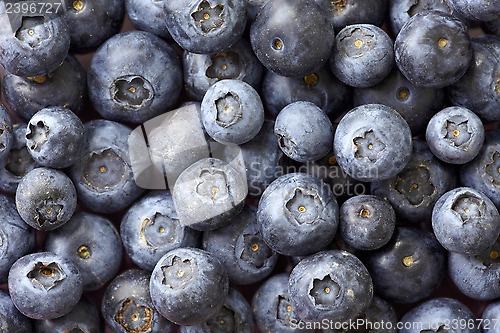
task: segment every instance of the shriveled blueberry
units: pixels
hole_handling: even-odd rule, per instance
[[[192,248],[178,248],[169,252],[159,260],[152,273],[150,285],[151,298],[156,309],[162,316],[179,325],[192,325],[201,324],[213,316],[222,308],[228,293],[228,276],[225,268],[216,257],[203,250]]]
[[[14,304],[19,311],[28,317],[35,319],[53,319],[63,316],[71,311],[77,304],[82,294],[82,281],[80,273],[72,261],[68,260],[49,252],[38,252],[22,257],[14,263],[10,269],[8,283],[10,295]]]
[[[249,141],[256,136],[262,127],[264,120],[264,109],[259,95],[255,89],[247,83],[240,80],[232,79],[225,79],[217,82],[210,87],[204,96],[201,105],[201,118],[205,129],[210,136],[216,141],[225,144],[233,143],[238,145]]]
[[[442,88],[459,80],[466,72],[472,57],[472,50],[467,27],[458,19],[452,15],[444,12],[435,10],[418,13],[409,19],[398,34],[394,44],[396,64],[405,77],[415,85],[433,88]]]
[[[237,215],[229,225],[213,231],[208,231],[203,234],[203,249],[217,257],[226,268],[228,273],[229,281],[236,284],[251,284],[262,280],[270,274],[277,264],[278,256],[264,241],[259,229],[257,222],[256,208],[247,205],[243,209],[241,213]]]
[[[446,193],[437,201],[432,213],[432,227],[437,239],[447,251],[473,255],[481,253],[485,251],[492,246],[500,234],[500,215],[497,209],[488,197],[472,188],[460,187]]]
[[[363,181],[373,181],[389,179],[402,171],[410,159],[412,147],[411,142],[411,132],[408,125],[401,115],[391,108],[381,104],[367,104],[355,108],[350,111],[340,120],[334,136],[334,150],[336,158],[340,166],[347,174],[355,179]]]
[[[242,0],[190,0],[188,3],[180,2],[164,1],[164,10],[166,13],[166,18],[165,23],[169,32],[174,40],[185,50],[195,53],[207,54],[221,51],[228,48],[239,40],[243,34],[247,22],[246,9],[246,1]]]
[[[319,179],[304,173],[291,173],[279,177],[267,187],[260,199],[257,214],[257,219],[262,237],[268,246],[277,252],[286,255],[304,255],[313,253],[324,248],[333,240],[338,226],[339,212],[336,200],[328,185]]]
[[[135,264],[145,270],[152,271],[154,267],[160,258],[169,251],[179,247],[197,247],[200,233],[190,228],[181,226],[176,212],[171,193],[168,191],[156,191],[146,195],[134,203],[127,211],[120,225],[120,232],[125,250]]]
[[[290,298],[294,307],[295,312],[303,321],[320,321],[325,319],[336,321],[345,321],[356,318],[367,310],[373,298],[373,283],[367,269],[357,257],[345,251],[331,250],[316,253],[301,260],[294,268],[290,274],[289,285]]]
[[[68,55],[62,64],[52,72],[45,75],[27,77],[17,76],[11,73],[5,72],[3,78],[3,90],[6,102],[16,115],[27,121],[37,112],[44,108],[51,106],[59,106],[68,108],[77,114],[79,114],[84,102],[86,95],[86,73],[77,59],[73,55]]]
[[[138,30],[150,32],[162,38],[171,39],[171,37],[165,24],[166,14],[163,8],[164,4],[164,0],[150,0],[146,1],[142,0],[125,0],[125,10],[133,26]]]
[[[32,320],[21,313],[19,311],[14,305],[9,295],[5,292],[0,290],[0,328],[5,332],[28,333],[34,332]]]
[[[333,139],[333,126],[326,113],[313,103],[303,101],[299,101],[290,104],[281,110],[276,119],[274,130],[280,147],[284,154],[294,160],[299,162],[314,161],[324,157],[331,150]]]
[[[432,234],[415,228],[397,227],[391,240],[383,247],[377,250],[368,252],[364,262],[371,275],[376,293],[388,301],[399,303],[413,303],[428,297],[436,290],[446,271],[446,252]]]
[[[107,325],[115,332],[124,333],[136,333],[140,332],[157,333],[174,333],[174,325],[160,315],[153,305],[151,298],[149,286],[150,274],[145,271],[137,269],[129,269],[116,277],[108,286],[104,294],[101,308],[101,312]]]
[[[75,211],[77,202],[77,194],[74,186],[69,177],[59,170],[42,167],[32,170],[23,177],[18,186],[16,192],[16,206],[19,214],[26,223],[37,230],[42,230],[46,231],[55,229],[68,222]]]
[[[394,210],[390,204],[385,200],[375,196],[367,195],[359,195],[351,198],[344,202],[340,208],[340,231],[343,239],[349,245],[357,249],[364,250],[373,250],[381,247],[387,243],[392,236],[396,222],[396,215]]]
[[[356,24],[347,26],[340,31],[335,38],[334,46],[330,60],[330,67],[337,78],[344,83],[351,86],[360,88],[372,86],[382,81],[391,71],[394,65],[394,58],[393,43],[389,36],[380,28],[376,26],[367,24]]]

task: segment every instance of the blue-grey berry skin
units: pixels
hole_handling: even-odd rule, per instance
[[[283,153],[280,149],[274,133],[274,121],[265,120],[261,131],[250,141],[240,146],[246,170],[246,174],[248,190],[248,194],[256,197],[260,196],[268,185],[277,178],[282,166]]]
[[[246,1],[242,0],[219,0],[215,1],[199,0],[191,0],[187,2],[180,2],[164,1],[164,10],[166,13],[166,19],[165,23],[169,32],[174,40],[185,50],[194,53],[207,54],[221,51],[226,49],[238,41],[243,35],[247,20],[246,11]]]
[[[481,317],[482,321],[481,326],[483,333],[500,333],[500,327],[494,323],[500,318],[500,301],[495,301],[488,304],[484,310]]]
[[[394,46],[396,64],[407,79],[415,85],[433,88],[441,88],[449,85],[459,80],[466,72],[472,57],[472,50],[467,28],[461,21],[452,15],[441,11],[426,11],[415,15],[408,20],[397,35]]]
[[[354,106],[360,106],[366,104],[383,104],[393,108],[403,117],[410,127],[413,135],[424,133],[428,122],[435,113],[443,107],[445,93],[443,89],[439,89],[420,87],[414,85],[404,77],[397,67],[394,67],[391,73],[378,84],[372,87],[355,89],[353,95]]]
[[[56,70],[44,76],[27,77],[17,76],[7,72],[4,73],[3,80],[3,90],[6,102],[14,113],[27,122],[37,111],[50,106],[63,106],[78,114],[83,106],[86,95],[86,72],[76,58],[69,54],[64,61]]]
[[[0,329],[4,332],[29,333],[34,332],[33,327],[33,323],[31,319],[23,315],[14,305],[9,295],[5,292],[0,290]]]
[[[461,14],[467,18],[471,20],[484,21],[488,21],[493,20],[500,17],[500,8],[496,1],[482,0],[468,1],[470,0],[447,0],[450,5]]]
[[[313,103],[303,101],[299,101],[290,104],[281,110],[276,118],[274,130],[280,147],[284,154],[296,161],[301,162],[314,161],[326,156],[331,149],[333,140],[333,126],[325,112]]]
[[[11,119],[5,107],[0,102],[0,161],[6,159],[13,144],[14,138],[14,134]]]
[[[324,67],[315,72],[302,77],[287,77],[279,75],[271,71],[267,70],[263,79],[261,93],[262,98],[267,111],[275,118],[284,107],[294,102],[301,101],[307,101],[315,104],[319,107],[332,119],[347,111],[351,104],[352,92],[350,88],[338,80],[331,72],[327,64]]]
[[[181,225],[202,231],[214,230],[230,223],[230,220],[240,212],[244,204],[244,200],[248,193],[244,176],[230,165],[218,159],[212,158],[206,158],[198,161],[183,171],[175,183],[172,195]]]
[[[81,276],[76,266],[70,260],[49,252],[38,252],[22,257],[13,264],[10,270],[8,280],[9,292],[13,302],[17,309],[26,316],[35,319],[53,319],[63,316],[71,311],[76,305],[80,299],[83,288]]]
[[[426,133],[426,140],[430,149],[436,157],[445,162],[453,164],[463,164],[469,162],[475,158],[479,152],[484,142],[484,129],[483,124],[478,116],[468,109],[463,107],[454,106],[446,108],[436,114],[428,123]]]
[[[497,171],[500,169],[500,130],[492,130],[485,133],[485,141],[477,157],[470,162],[462,166],[459,170],[460,182],[463,186],[470,187],[486,195],[496,205],[497,209],[500,209],[500,172]]]
[[[282,76],[297,77],[308,75],[322,68],[330,57],[335,36],[333,28],[327,17],[328,13],[315,1],[307,0],[293,1],[289,0],[267,1],[253,22],[250,27],[250,38],[253,50],[257,57],[266,68]]]
[[[376,181],[385,180],[393,177],[403,170],[411,158],[412,146],[412,141],[410,128],[402,116],[390,107],[380,104],[368,104],[354,108],[342,117],[335,132],[333,147],[338,164],[352,178],[362,181]]]
[[[78,194],[79,202],[93,211],[106,213],[115,212],[125,208],[141,195],[144,190],[136,185],[133,176],[128,146],[128,140],[131,130],[127,127],[116,122],[101,119],[91,121],[85,124],[85,130],[87,138],[82,157],[69,170],[69,174],[73,181]]]
[[[258,224],[257,223],[256,208],[247,205],[243,208],[242,212],[233,218],[230,224],[214,231],[206,231],[203,236],[202,248],[206,251],[217,257],[226,268],[228,273],[229,281],[234,284],[242,285],[254,283],[262,280],[271,274],[277,263],[278,258],[278,254],[266,245],[260,233]]]
[[[70,178],[60,171],[55,169],[41,167],[32,170],[24,176],[17,187],[15,200],[17,209],[19,214],[26,223],[37,230],[42,230],[46,231],[56,229],[69,221],[76,209],[77,201],[77,194],[74,186]]]
[[[319,3],[327,14],[328,19],[333,26],[336,33],[337,33],[346,26],[356,24],[370,24],[378,26],[381,26],[385,17],[388,4],[388,0],[379,0],[375,2],[370,0],[366,0],[346,1],[342,0],[333,2],[326,0],[328,1],[319,1]]]
[[[72,332],[99,333],[103,332],[103,326],[99,311],[93,303],[85,297],[82,297],[73,310],[67,314],[61,317],[55,319],[39,320],[35,322],[35,329],[36,333]]]
[[[230,288],[227,297],[221,310],[202,324],[191,326],[182,326],[178,329],[180,333],[209,333],[222,332],[227,333],[231,332],[236,333],[254,333],[254,326],[252,309],[241,293],[236,290],[237,289]]]
[[[178,248],[169,252],[159,260],[152,273],[150,283],[151,298],[155,307],[160,314],[170,321],[180,325],[194,325],[202,323],[214,315],[221,309],[228,294],[228,276],[225,268],[216,257],[203,250],[192,248]]]
[[[415,140],[413,143],[413,150],[411,158],[406,167],[397,175],[387,180],[378,182],[371,183],[371,193],[388,200],[396,212],[397,217],[403,221],[413,223],[420,223],[426,221],[430,222],[433,207],[437,200],[445,193],[456,187],[456,170],[445,164],[436,158],[432,153],[424,141]]]
[[[101,312],[106,323],[114,332],[123,333],[139,332],[162,333],[170,333],[174,332],[174,325],[160,315],[153,305],[151,298],[149,286],[150,274],[149,272],[137,269],[130,269],[118,275],[109,285],[104,293],[103,300],[101,306]]]
[[[163,9],[164,5],[164,0],[150,0],[146,1],[136,0],[125,0],[125,10],[133,26],[138,30],[150,32],[164,39],[172,39],[165,24],[166,14]]]
[[[29,121],[26,130],[27,149],[34,161],[41,166],[62,169],[70,166],[76,162],[82,155],[85,143],[85,131],[84,126],[80,119],[71,110],[61,107],[49,107],[38,111]]]
[[[294,306],[291,301],[288,286],[289,275],[285,273],[280,273],[274,275],[262,283],[254,294],[252,301],[252,307],[256,323],[261,332],[282,333],[296,333],[296,332],[311,333],[315,330],[306,328],[300,329],[296,327],[301,320],[296,314]]]
[[[335,38],[334,46],[330,60],[330,67],[337,78],[347,85],[360,88],[372,86],[382,81],[391,71],[394,65],[394,58],[393,43],[386,32],[376,26],[368,24],[356,24],[347,26],[340,31]]]
[[[34,169],[37,165],[28,152],[26,138],[26,130],[27,124],[23,123],[17,123],[12,126],[12,144],[10,149],[2,159],[0,159],[0,189],[9,193],[15,193],[19,183],[25,174]]]
[[[257,218],[261,234],[266,244],[276,252],[286,255],[307,255],[325,248],[333,239],[337,230],[339,217],[339,210],[337,202],[329,186],[319,179],[304,173],[291,173],[279,177],[268,186],[261,197],[258,205]]]
[[[446,89],[448,95],[453,104],[463,106],[469,109],[486,121],[500,121],[500,115],[498,111],[500,105],[500,87],[498,81],[498,74],[500,71],[500,37],[490,35],[473,38],[471,43],[473,51],[472,60],[467,70],[462,78]]]
[[[56,15],[32,16],[27,15],[22,16],[21,22],[17,25],[10,26],[9,24],[4,25],[0,31],[0,65],[12,74],[25,77],[43,75],[53,72],[64,60],[67,56],[70,45],[70,36],[67,23],[63,18]]]
[[[492,246],[500,234],[500,213],[488,197],[481,193],[471,188],[463,187],[459,187],[444,194],[436,203],[433,209],[432,216],[432,226],[437,239],[447,251],[472,255],[476,255],[485,251]]]
[[[173,48],[160,38],[151,33],[139,31],[132,31],[117,34],[106,41],[97,51],[92,58],[88,74],[88,85],[89,97],[97,112],[104,118],[117,121],[137,123],[141,123],[161,114],[176,104],[182,85],[182,71],[180,61]]]
[[[125,250],[134,263],[141,268],[148,271],[152,271],[159,259],[169,251],[179,247],[196,247],[199,242],[200,236],[199,232],[190,228],[181,226],[178,217],[170,191],[155,191],[144,196],[133,204],[127,211],[122,220],[120,227],[120,232]]]
[[[80,3],[72,1],[67,1],[67,8],[63,16],[67,23],[71,38],[71,50],[77,52],[88,52],[98,47],[114,34],[118,33],[123,22],[125,13],[124,0],[87,0]]]
[[[401,319],[401,323],[404,328],[399,330],[400,333],[419,333],[427,331],[437,331],[447,327],[454,327],[449,323],[456,322],[472,323],[467,325],[456,330],[452,328],[450,331],[466,333],[480,333],[475,317],[471,310],[465,305],[459,301],[451,298],[435,298],[425,302],[410,310]],[[418,322],[420,325],[413,325]]]
[[[377,250],[368,252],[363,261],[370,273],[376,294],[388,301],[398,303],[413,303],[429,297],[437,288],[446,272],[446,252],[431,233],[415,228],[397,227],[390,241],[383,247]]]
[[[331,250],[329,251],[322,251],[305,258],[296,265],[290,274],[289,285],[290,298],[294,306],[295,313],[304,321],[320,321],[326,319],[336,321],[346,321],[356,318],[367,310],[373,298],[373,283],[367,269],[357,257],[345,251]]]
[[[35,246],[35,234],[34,229],[27,225],[21,218],[16,209],[15,202],[7,196],[0,195],[0,219],[2,222],[0,225],[0,283],[6,282],[7,280],[9,270],[13,263],[21,257],[33,251]]]
[[[376,196],[366,195],[359,195],[351,198],[344,202],[340,208],[340,231],[343,239],[349,245],[357,249],[364,250],[374,250],[381,247],[387,243],[392,236],[396,222],[396,215],[394,210],[390,204],[385,200]]]
[[[264,109],[259,95],[255,89],[247,83],[240,80],[227,79],[219,81],[210,87],[204,96],[201,105],[201,118],[205,129],[210,136],[216,141],[225,144],[233,143],[238,145],[249,141],[256,136],[262,127],[264,120]]]
[[[84,212],[78,212],[63,226],[47,234],[44,247],[46,251],[51,252],[73,261],[79,270],[82,277],[83,287],[85,291],[96,290],[102,287],[117,274],[121,263],[122,253],[122,245],[119,233],[111,222],[107,219],[98,215]]]
[[[184,86],[189,97],[194,100],[201,101],[205,93],[212,85],[221,80],[228,79],[241,80],[251,85],[254,89],[258,89],[263,75],[264,68],[255,55],[252,50],[249,42],[244,39],[241,39],[230,47],[222,51],[209,54],[198,54],[185,51],[182,58],[184,75]]]

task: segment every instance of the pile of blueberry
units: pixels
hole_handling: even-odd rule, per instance
[[[0,0],[0,53],[2,102],[0,110],[0,333],[90,333],[107,332],[138,333],[369,332],[373,333],[500,332],[500,1],[492,0],[68,0],[43,6],[35,0],[17,1]],[[122,32],[124,22],[137,30]]]

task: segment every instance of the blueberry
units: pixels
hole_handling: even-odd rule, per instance
[[[281,110],[276,119],[275,124],[274,131],[277,137],[279,146],[285,155],[298,162],[315,161],[325,156],[331,150],[333,139],[333,126],[326,113],[313,103],[303,101],[299,101],[290,104]]]
[[[334,136],[334,147],[335,155],[339,165],[347,174],[355,179],[363,181],[372,181],[389,179],[401,172],[409,161],[411,156],[411,131],[405,120],[393,108],[380,104],[367,104],[355,108],[350,111],[340,120]]]
[[[191,0],[186,3],[168,1],[164,1],[164,10],[166,13],[166,18],[165,22],[168,30],[174,40],[185,50],[195,53],[207,54],[221,51],[228,48],[239,40],[243,34],[247,22],[246,9],[246,1],[240,0],[222,0],[218,1],[196,0]]]
[[[267,1],[250,27],[250,35],[252,47],[256,55],[266,68],[282,76],[300,77],[308,75],[322,68],[330,56],[334,40],[334,32],[325,12],[316,1],[308,0],[293,1],[289,0]]]
[[[252,305],[256,323],[261,332],[269,332],[292,333],[300,332],[307,333],[313,333],[314,329],[300,329],[295,327],[299,325],[300,319],[295,312],[295,308],[290,299],[290,295],[288,289],[288,282],[289,276],[285,273],[279,273],[264,281],[259,287],[253,296]]]
[[[432,153],[443,161],[452,164],[463,164],[469,162],[477,156],[484,142],[484,129],[483,124],[477,115],[466,108],[456,106],[446,108],[439,112],[428,122],[426,133],[426,140]]]
[[[500,332],[500,328],[495,324],[500,316],[500,305],[499,301],[494,301],[496,302],[489,303],[484,310],[481,317],[482,321],[481,326],[483,333],[496,333]]]
[[[130,207],[122,219],[120,226],[120,232],[125,250],[135,264],[145,270],[152,271],[154,267],[160,258],[169,251],[179,247],[194,247],[198,245],[199,233],[192,229],[181,226],[176,212],[171,193],[168,191],[156,191],[143,196]]]
[[[24,77],[31,76],[45,75],[54,71],[63,62],[67,55],[70,45],[70,37],[67,24],[65,20],[55,14],[51,15],[47,14],[46,16],[33,16],[25,15],[21,17],[19,24],[12,25],[12,31],[8,26],[0,31],[0,64],[9,72],[15,75]]]
[[[155,35],[147,32],[133,31],[118,34],[107,40],[97,51],[92,58],[88,74],[88,87],[90,100],[101,116],[110,120],[140,123],[159,115],[174,106],[180,93],[182,84],[182,72],[179,58],[168,44]],[[157,68],[163,69],[159,72]]]
[[[13,145],[14,139],[13,129],[10,116],[4,106],[0,102],[0,161],[6,159]]]
[[[448,95],[453,104],[463,106],[474,112],[486,121],[496,121],[500,120],[498,109],[500,105],[500,83],[498,75],[500,71],[500,37],[492,36],[472,38],[473,57],[470,65],[462,78],[456,82],[447,89]]]
[[[430,222],[433,207],[436,202],[444,193],[453,189],[456,185],[456,174],[455,169],[451,168],[443,163],[434,156],[424,141],[419,141],[415,140],[413,143],[413,150],[411,158],[406,167],[397,175],[385,181],[375,182],[371,183],[371,190],[372,194],[387,199],[395,210],[400,222],[408,222],[413,223]]]
[[[336,200],[328,185],[324,184],[321,180],[304,173],[292,173],[281,176],[268,186],[261,197],[258,206],[257,219],[262,237],[268,246],[277,252],[286,255],[304,255],[313,253],[322,249],[332,241],[338,226],[339,212]]]
[[[218,142],[225,144],[231,143],[239,145],[249,141],[256,136],[262,127],[264,120],[264,109],[259,95],[255,89],[247,83],[239,80],[228,79],[219,81],[211,86],[204,96],[201,105],[201,118],[204,128],[211,137]]]
[[[377,250],[366,253],[365,263],[371,275],[376,294],[389,301],[400,303],[413,303],[430,296],[437,288],[445,273],[446,267],[446,253],[432,234],[415,228],[397,227],[391,240],[383,247]]]
[[[104,120],[94,120],[85,124],[85,130],[87,138],[83,155],[68,171],[76,187],[79,202],[96,212],[116,212],[128,206],[143,193],[143,189],[139,188],[134,181],[127,142],[131,131],[128,127],[112,121]]]
[[[451,298],[434,298],[421,304],[407,312],[401,319],[401,324],[404,328],[398,331],[402,333],[443,332],[452,331],[467,333],[480,333],[480,329],[476,327],[476,323],[474,315],[469,308],[459,301]],[[450,328],[456,326],[450,323],[469,323],[457,329]],[[420,325],[415,325],[416,322]]]
[[[166,17],[166,13],[163,9],[164,5],[164,0],[150,0],[146,1],[140,0],[125,0],[125,6],[126,12],[133,26],[138,30],[150,32],[162,38],[171,39],[171,37],[165,24]]]
[[[98,47],[107,39],[114,35],[119,31],[123,21],[125,12],[124,4],[124,0],[77,0],[75,1],[67,1],[67,7],[64,16],[63,16],[68,25],[69,31],[71,38],[71,50],[79,52],[87,52]]]
[[[389,241],[393,233],[396,222],[396,216],[394,210],[390,204],[385,200],[375,196],[365,195],[360,195],[351,198],[344,202],[340,208],[340,231],[343,239],[351,246],[357,249],[366,250],[373,250],[381,247]]]
[[[3,78],[3,89],[6,102],[16,115],[27,121],[37,112],[42,109],[51,106],[59,106],[68,108],[78,114],[83,107],[84,99],[86,95],[86,74],[80,63],[75,57],[68,55],[62,64],[54,71],[45,75],[30,77],[26,78],[5,72]]]
[[[369,87],[379,83],[390,73],[394,65],[394,58],[393,43],[389,36],[381,29],[373,25],[365,24],[346,25],[336,36],[334,46],[330,60],[330,66],[332,71],[339,80],[348,85],[361,88],[365,87]]]
[[[5,292],[0,290],[0,327],[3,332],[30,333],[34,332],[33,327],[32,321],[21,313],[19,311],[14,305],[9,295]]]
[[[16,191],[16,206],[19,214],[26,223],[37,230],[42,230],[46,231],[55,229],[68,222],[75,211],[77,202],[77,194],[74,186],[69,177],[59,170],[41,167],[28,172],[22,179]]]
[[[87,333],[100,333],[103,329],[99,311],[91,301],[84,297],[82,297],[73,310],[62,317],[54,319],[49,319],[36,321],[35,326],[37,333],[50,333],[59,332],[78,333],[82,332]]]
[[[467,0],[447,0],[451,6],[467,18],[473,20],[487,21],[495,19],[500,16],[500,8],[496,2],[485,0],[477,0],[473,1]]]
[[[34,161],[41,166],[56,168],[65,168],[70,166],[76,162],[82,155],[85,143],[85,131],[84,126],[80,119],[71,110],[60,107],[50,107],[38,111],[29,121],[26,131],[27,149]]]
[[[304,321],[321,321],[325,319],[336,321],[345,321],[356,318],[367,310],[373,298],[373,287],[371,277],[366,268],[357,257],[345,251],[332,250],[319,252],[300,261],[294,268],[290,274],[289,283],[290,298],[294,306],[295,313]]]
[[[463,187],[459,187],[444,194],[436,203],[433,209],[432,216],[432,227],[437,239],[447,251],[474,255],[485,251],[493,244],[500,234],[500,215],[497,209],[491,201],[483,194],[471,188]]]
[[[13,263],[21,257],[33,251],[35,247],[35,231],[23,221],[16,210],[15,202],[7,196],[0,195],[0,219],[2,222],[0,225],[0,283],[3,283],[7,281],[9,270]]]
[[[230,47],[224,50],[210,54],[198,54],[185,51],[182,58],[184,73],[184,86],[189,97],[195,100],[201,101],[207,90],[215,83],[221,80],[228,79],[235,79],[244,81],[256,89],[259,87],[263,72],[263,67],[256,57],[251,48],[250,43],[243,39],[241,39]]]
[[[179,325],[192,325],[201,324],[214,315],[222,308],[228,293],[228,278],[226,270],[216,257],[203,250],[192,248],[178,248],[169,252],[159,260],[152,273],[150,285],[151,298],[156,309],[162,316]]]
[[[374,2],[370,0],[335,0],[331,1],[319,1],[326,13],[328,13],[328,18],[335,30],[337,32],[349,25],[356,24],[370,24],[378,26],[382,25],[388,4],[388,0],[381,0]]]
[[[13,264],[10,270],[8,281],[9,291],[12,301],[18,310],[28,317],[35,319],[53,319],[63,316],[71,311],[77,304],[82,294],[82,281],[80,273],[72,261],[63,258],[52,253],[44,252],[39,252],[23,256]]]
[[[245,198],[247,194],[246,181],[239,172],[230,165],[218,159],[212,158],[204,158],[193,164],[181,173],[174,186],[172,194],[179,219],[182,226],[188,226],[194,229],[203,231],[216,229],[228,224],[232,218],[238,214],[243,207]]]
[[[452,15],[441,11],[425,11],[415,15],[406,22],[397,36],[394,46],[395,50],[395,58],[397,66],[407,79],[415,85],[433,88],[442,88],[459,80],[466,72],[472,57],[472,50],[467,28],[461,21]]]
[[[221,310],[202,324],[191,326],[180,326],[179,333],[253,333],[254,331],[253,314],[250,306],[241,293],[236,290],[237,289],[230,288],[227,297]]]
[[[11,193],[15,193],[19,182],[20,182],[24,175],[36,167],[36,163],[32,158],[27,149],[26,130],[27,125],[23,123],[19,123],[12,126],[12,141],[11,148],[1,160],[0,158],[0,188],[4,191]]]
[[[500,209],[500,130],[493,130],[485,132],[485,141],[477,157],[472,161],[464,165],[460,170],[460,181],[463,186],[470,187],[484,194]]]
[[[174,333],[174,325],[161,316],[155,308],[151,299],[149,285],[150,274],[145,271],[137,269],[129,269],[116,277],[108,286],[104,293],[101,308],[101,312],[107,325],[115,332],[124,333],[150,332],[151,333]]]
[[[306,101],[314,103],[324,111],[329,117],[334,118],[349,109],[352,96],[351,89],[336,78],[331,72],[328,65],[315,72],[302,77],[289,77],[281,76],[271,71],[266,71],[262,85],[261,94],[266,110],[275,118],[281,110],[289,104],[299,101]]]
[[[250,206],[245,206],[240,214],[236,216],[230,224],[214,231],[208,231],[203,234],[203,249],[218,258],[226,268],[230,282],[239,285],[255,283],[262,280],[271,273],[277,264],[278,256],[272,249],[267,246],[263,239],[258,227],[256,209]]]

